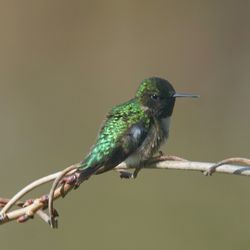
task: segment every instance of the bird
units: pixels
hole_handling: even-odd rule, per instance
[[[78,168],[70,182],[74,181],[75,189],[84,181],[88,179],[93,175],[97,175],[113,169],[123,161],[129,166],[135,168],[134,173],[126,172],[121,172],[121,178],[136,178],[139,172],[147,162],[150,159],[157,153],[162,145],[167,141],[169,134],[170,123],[176,99],[180,97],[188,97],[195,98],[199,95],[184,93],[177,93],[170,82],[160,77],[151,77],[145,79],[141,82],[137,91],[134,97],[128,101],[122,104],[113,107],[107,115],[105,120],[100,130],[95,143],[92,147],[89,153],[80,163]]]

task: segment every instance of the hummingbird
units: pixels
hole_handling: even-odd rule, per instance
[[[142,81],[136,93],[134,98],[122,104],[113,107],[107,115],[105,120],[99,132],[96,142],[91,149],[89,154],[80,163],[79,167],[76,172],[74,177],[75,181],[75,187],[77,187],[91,176],[95,174],[100,174],[113,169],[122,162],[124,162],[135,169],[133,173],[127,172],[121,173],[121,178],[136,178],[139,172],[147,162],[151,158],[157,153],[162,145],[167,141],[169,134],[170,122],[176,99],[180,97],[190,97],[194,98],[199,96],[193,94],[181,93],[176,92],[170,82],[164,79],[157,77],[151,77]]]

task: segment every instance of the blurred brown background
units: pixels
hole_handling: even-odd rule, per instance
[[[168,145],[163,151],[194,160],[214,162],[230,156],[249,156],[250,120],[249,112],[250,100],[250,0],[190,1],[44,1],[0,1],[0,117],[0,153],[1,176],[0,183],[0,196],[8,197],[34,179],[52,173],[80,160],[85,156],[96,137],[97,131],[107,111],[114,105],[131,99],[141,80],[154,75],[166,78],[172,82],[177,91],[199,93],[202,98],[195,100],[177,100]],[[120,180],[116,173],[112,172],[93,178],[63,200],[56,203],[60,213],[60,229],[54,232],[38,218],[25,224],[10,223],[0,228],[1,249],[54,249],[172,249],[221,249],[250,249],[250,178],[216,174],[206,178],[201,173],[177,171],[156,171],[144,170],[136,181]],[[33,194],[34,198],[47,190],[48,186]]]

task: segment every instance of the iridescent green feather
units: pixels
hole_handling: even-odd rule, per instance
[[[123,104],[116,106],[109,112],[103,125],[99,133],[98,138],[96,143],[87,157],[82,161],[80,169],[85,169],[93,166],[105,164],[106,161],[110,158],[112,154],[119,146],[122,142],[123,137],[126,132],[134,125],[140,123],[147,132],[150,126],[150,119],[148,115],[143,110],[137,99],[135,98]]]

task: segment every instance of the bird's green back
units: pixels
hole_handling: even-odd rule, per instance
[[[116,106],[109,112],[103,125],[99,133],[96,143],[87,157],[83,160],[81,168],[87,168],[99,164],[105,163],[106,159],[110,157],[113,152],[122,142],[122,138],[129,130],[134,124],[140,123],[147,132],[150,126],[150,118],[146,112],[142,108],[140,104],[136,98],[120,105]]]

